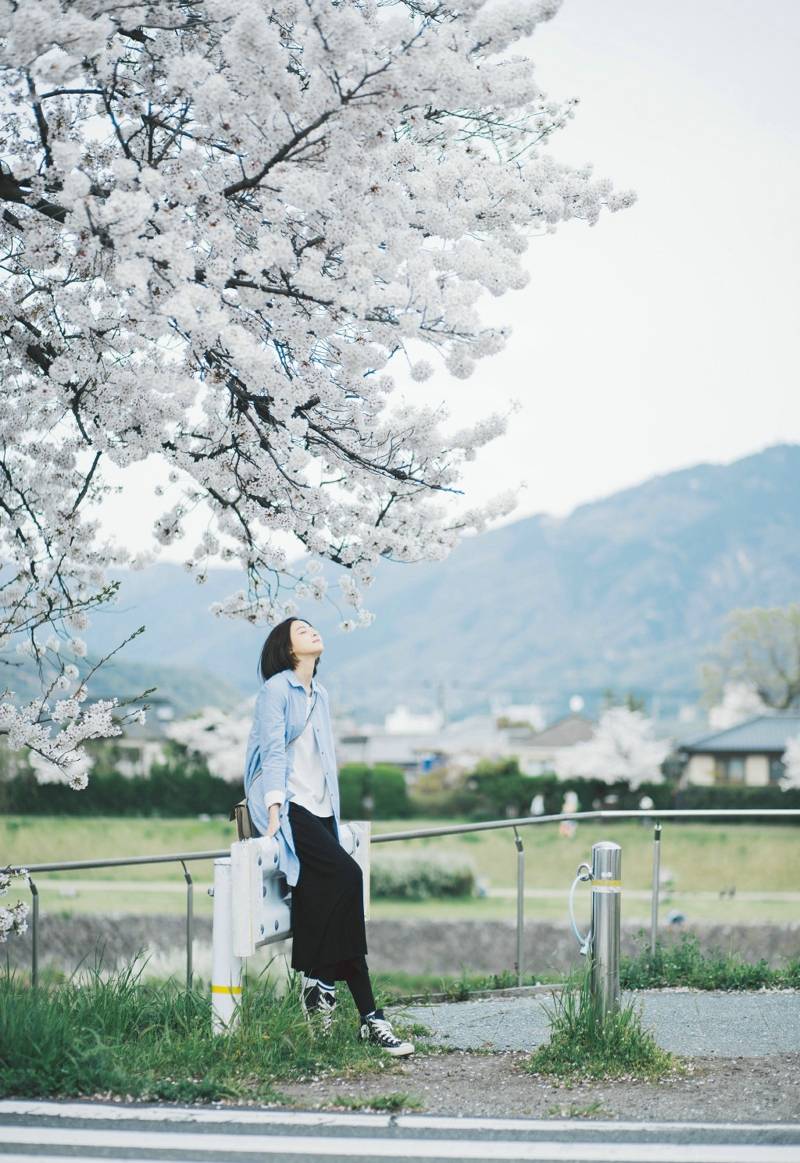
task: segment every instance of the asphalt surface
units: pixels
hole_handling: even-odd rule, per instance
[[[800,992],[718,993],[675,991],[645,991],[636,994],[637,1003],[641,1003],[644,1023],[653,1028],[660,1046],[672,1052],[689,1057],[734,1057],[757,1058],[800,1051]],[[408,1006],[400,1012],[404,1021],[423,1024],[431,1033],[431,1040],[451,1048],[482,1050],[532,1050],[547,1039],[549,997],[536,996],[478,1000],[454,1004]]]
[[[392,1159],[400,1163],[419,1163],[423,1160],[525,1160],[558,1163],[640,1163],[798,1163],[800,1159],[800,1126],[769,1125],[552,1121],[241,1110],[236,1108],[204,1109],[165,1107],[135,1107],[112,1104],[0,1101],[0,1159],[5,1163],[60,1160],[140,1160],[188,1163],[251,1163],[257,1155],[276,1163],[335,1159],[339,1162]]]

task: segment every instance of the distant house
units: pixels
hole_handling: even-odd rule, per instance
[[[554,772],[556,757],[562,750],[592,739],[597,723],[579,714],[571,714],[553,723],[533,736],[526,744],[520,756],[522,770],[529,776]]]
[[[789,740],[800,734],[800,714],[777,714],[769,716],[757,716],[728,729],[704,736],[682,745],[681,751],[687,761],[682,780],[683,784],[706,785],[733,785],[764,786],[778,783],[784,774],[785,769],[782,758]]]
[[[506,725],[505,715],[499,723],[494,716],[475,716],[445,724],[434,732],[428,729],[400,733],[386,728],[406,722],[388,718],[385,727],[367,726],[356,732],[347,727],[337,732],[337,756],[340,763],[361,762],[371,765],[385,763],[400,767],[411,777],[437,766],[446,766],[464,771],[473,769],[480,760],[496,761],[513,756],[517,758],[522,772],[530,776],[554,770],[555,757],[560,749],[591,739],[596,723],[579,715],[570,715],[537,733],[527,724]]]

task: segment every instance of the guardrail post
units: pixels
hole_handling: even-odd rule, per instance
[[[212,1033],[219,1034],[230,1032],[237,1022],[242,993],[242,959],[233,955],[232,903],[231,898],[231,857],[226,857],[214,861],[212,936]]]
[[[39,908],[39,897],[38,890],[32,879],[28,876],[28,883],[32,896],[31,929],[31,942],[32,946],[31,957],[31,983],[34,990],[38,988],[38,930]]]
[[[188,993],[192,990],[193,973],[193,951],[194,929],[193,900],[193,879],[186,866],[185,860],[181,862],[187,887],[186,947],[186,989]]]
[[[518,986],[522,987],[524,979],[524,964],[523,960],[524,952],[524,850],[522,840],[516,828],[514,828],[515,842],[517,850],[517,951],[516,967]]]
[[[660,882],[660,858],[661,824],[657,822],[654,829],[653,870],[651,908],[651,957],[655,957],[657,940]]]
[[[609,1012],[618,1004],[620,992],[620,927],[621,905],[621,845],[608,841],[602,841],[592,846],[592,936],[591,992],[602,1024]]]

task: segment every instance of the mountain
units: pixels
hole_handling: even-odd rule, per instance
[[[718,639],[725,616],[736,606],[782,605],[800,598],[800,446],[778,446],[726,466],[701,465],[665,475],[580,508],[564,519],[533,516],[463,542],[443,563],[413,566],[382,563],[366,604],[378,615],[372,629],[347,635],[337,632],[339,617],[331,608],[310,603],[300,611],[326,634],[325,681],[339,705],[381,715],[397,701],[420,707],[445,698],[453,713],[477,708],[493,696],[541,702],[552,715],[564,709],[570,694],[582,694],[591,710],[604,689],[633,690],[661,700],[662,714],[695,697],[698,665],[704,650]],[[127,660],[203,669],[252,693],[255,688],[255,668],[264,630],[212,618],[206,607],[239,585],[237,574],[219,569],[199,588],[177,566],[161,565],[122,578],[122,601],[115,612],[97,617],[93,644],[107,644],[142,622],[149,630],[125,651]]]

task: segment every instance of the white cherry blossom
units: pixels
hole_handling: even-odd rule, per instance
[[[4,89],[0,196],[4,201],[0,292],[8,390],[2,406],[5,502],[11,517],[4,548],[20,571],[19,625],[61,612],[80,633],[109,566],[132,562],[123,550],[104,542],[85,510],[105,496],[104,465],[124,468],[155,454],[169,465],[171,486],[183,492],[155,522],[155,542],[168,546],[183,537],[186,516],[202,503],[210,514],[209,530],[185,561],[202,582],[210,555],[221,553],[248,573],[248,589],[219,605],[216,613],[270,622],[283,615],[277,590],[287,562],[278,535],[290,532],[310,552],[350,569],[386,558],[439,561],[467,530],[510,508],[508,495],[481,512],[454,507],[462,463],[505,428],[500,416],[448,436],[444,412],[394,403],[392,364],[404,360],[417,381],[427,378],[437,358],[458,378],[503,346],[507,333],[481,324],[478,299],[526,284],[522,255],[531,236],[576,217],[588,222],[633,200],[584,170],[561,165],[540,146],[574,115],[575,102],[548,99],[516,43],[558,10],[554,1],[463,4],[310,0],[148,0],[0,0]]]
[[[252,726],[252,707],[240,713],[227,712],[215,707],[207,707],[201,714],[171,724],[166,731],[168,736],[204,758],[212,774],[233,783],[241,782],[245,764],[247,740]]]
[[[789,740],[782,758],[785,766],[785,772],[780,782],[782,789],[800,788],[800,734]]]
[[[643,782],[659,783],[663,781],[661,766],[670,752],[670,741],[655,738],[655,723],[640,712],[621,706],[608,709],[602,715],[592,738],[563,750],[556,760],[556,772],[559,778],[598,778],[608,781],[627,780],[634,791]]]
[[[87,780],[83,741],[119,733],[116,704],[90,702],[83,635],[98,604],[114,600],[113,569],[147,567],[154,554],[132,554],[103,536],[95,514],[110,488],[106,474],[158,456],[167,466],[169,500],[154,527],[154,548],[181,541],[189,515],[204,507],[208,531],[185,559],[200,583],[214,555],[241,566],[248,583],[214,608],[218,615],[272,624],[292,608],[280,585],[300,581],[303,593],[323,601],[328,589],[315,557],[350,570],[342,589],[347,631],[371,623],[360,594],[381,558],[438,562],[467,530],[478,530],[514,505],[508,494],[479,509],[456,504],[463,463],[504,430],[505,417],[493,416],[452,434],[443,408],[403,404],[394,397],[394,366],[423,383],[438,362],[460,379],[506,343],[507,331],[482,324],[479,299],[526,285],[523,256],[530,239],[574,218],[588,223],[633,201],[584,169],[559,164],[542,146],[574,116],[575,103],[546,96],[518,43],[556,13],[559,0],[466,0],[461,4],[423,0],[0,0],[0,309],[4,364],[0,414],[0,581],[3,594],[0,658],[40,667],[43,696],[29,703],[1,694],[0,727],[12,749],[28,748],[78,788]],[[309,563],[301,578],[287,578],[286,533],[306,549]]]
[[[10,932],[20,935],[27,931],[27,919],[31,907],[25,902],[18,902],[12,906],[0,906],[0,943],[6,942]],[[7,896],[12,880],[16,878],[27,880],[28,874],[25,869],[14,869],[9,867],[0,871],[0,897]]]

